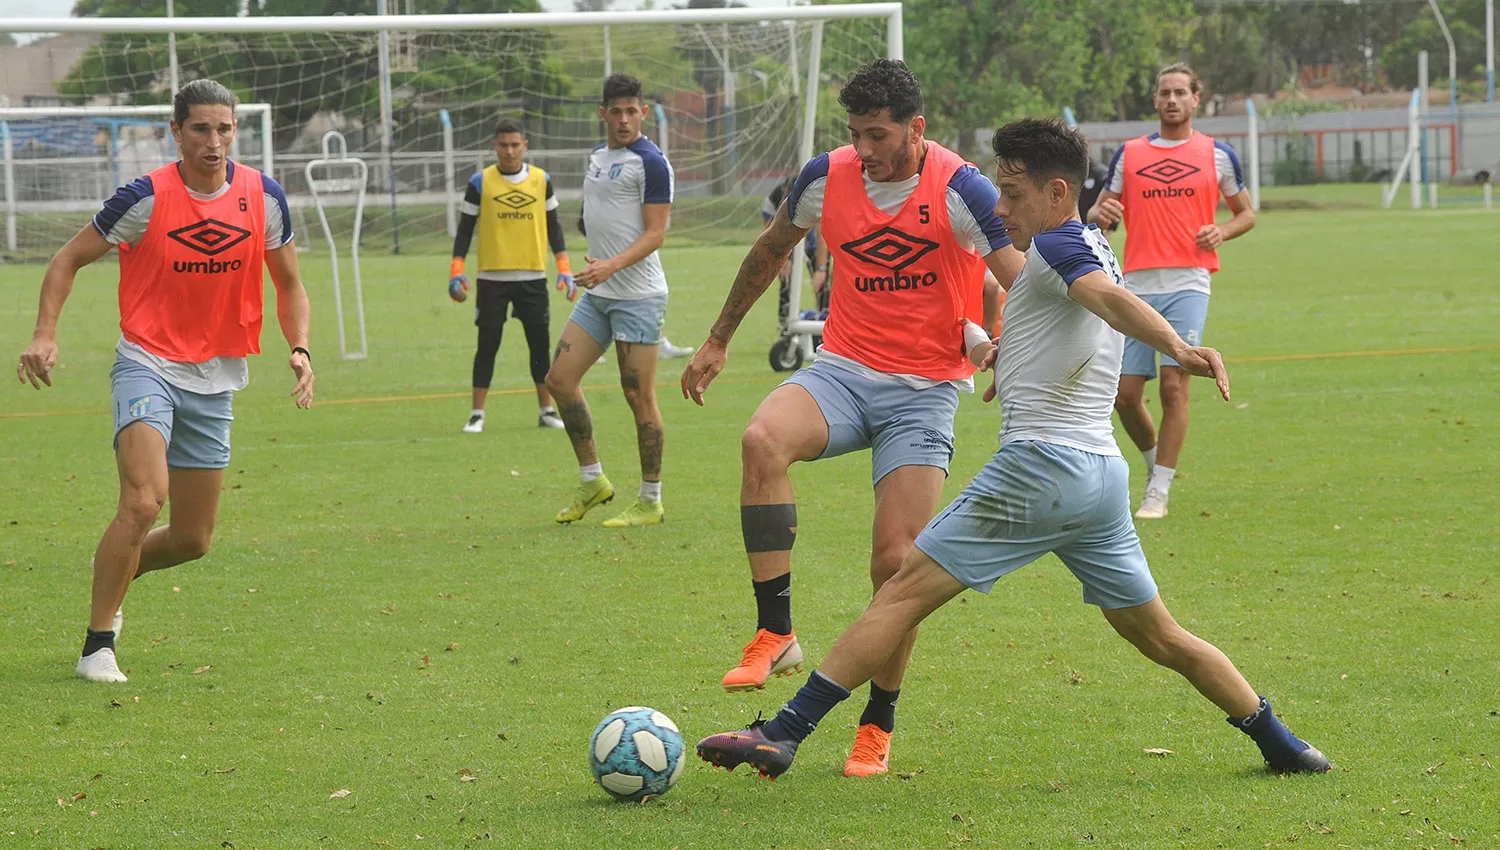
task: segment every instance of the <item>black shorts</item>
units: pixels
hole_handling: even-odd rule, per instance
[[[543,278],[522,281],[495,281],[480,279],[476,281],[475,325],[479,327],[494,327],[503,325],[507,319],[508,308],[512,315],[524,325],[550,325],[550,314],[547,281]]]

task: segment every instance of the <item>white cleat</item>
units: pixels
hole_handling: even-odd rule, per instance
[[[540,413],[538,423],[538,428],[557,429],[563,429],[565,426],[558,414],[552,410]]]
[[[1139,508],[1134,515],[1136,519],[1157,519],[1164,518],[1168,513],[1168,498],[1167,494],[1155,489],[1149,489],[1146,494]]]
[[[482,433],[484,426],[484,417],[479,415],[472,415],[462,429],[464,433]]]
[[[664,336],[660,340],[659,355],[659,360],[676,359],[690,356],[694,353],[695,348],[691,346],[678,346],[673,344]]]
[[[103,648],[88,656],[79,659],[75,672],[78,677],[95,682],[123,683],[129,680],[119,669],[113,649]]]

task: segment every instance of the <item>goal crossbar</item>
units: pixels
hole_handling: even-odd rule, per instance
[[[619,25],[754,22],[766,20],[821,20],[885,18],[894,33],[900,34],[903,6],[898,2],[770,8],[760,7],[683,10],[612,11],[581,13],[501,13],[323,16],[277,16],[251,17],[13,18],[0,20],[0,32],[33,33],[160,33],[177,32],[200,33],[316,31],[325,32],[370,32],[386,30],[516,29]]]

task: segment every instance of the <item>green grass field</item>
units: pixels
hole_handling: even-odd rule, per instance
[[[767,367],[773,303],[750,316],[703,410],[678,397],[679,360],[660,368],[668,525],[626,533],[551,522],[577,477],[564,434],[538,431],[518,326],[506,338],[486,434],[462,435],[473,333],[468,309],[447,301],[442,256],[366,257],[371,359],[338,360],[326,257],[310,251],[302,261],[314,304],[319,404],[295,411],[274,323],[236,406],[235,446],[213,550],[205,560],[144,578],[130,594],[120,656],[129,684],[100,687],[72,677],[87,612],[88,560],[115,503],[107,376],[116,332],[111,264],[83,275],[63,319],[56,387],[0,390],[0,848],[671,847],[1330,848],[1500,846],[1500,603],[1496,435],[1500,422],[1500,244],[1495,213],[1274,208],[1251,235],[1226,247],[1207,338],[1231,358],[1234,402],[1216,404],[1202,384],[1170,518],[1142,530],[1165,600],[1185,625],[1224,648],[1293,727],[1334,759],[1332,775],[1280,778],[1263,772],[1256,748],[1174,674],[1150,666],[1081,601],[1078,583],[1051,558],[1002,581],[990,598],[968,593],[926,623],[901,702],[890,777],[851,782],[840,775],[864,693],[833,713],[776,784],[690,762],[677,789],[646,806],[614,804],[592,783],[585,758],[589,732],[611,708],[644,703],[672,715],[692,742],[776,710],[802,679],[776,680],[762,692],[727,696],[718,686],[755,622],[737,517],[739,430],[777,379]],[[795,553],[794,615],[813,663],[864,606],[871,502],[866,455],[796,468],[801,534]],[[697,344],[716,313],[744,246],[669,249],[672,339]],[[588,378],[604,465],[622,491],[635,488],[634,436],[610,361]],[[0,351],[12,364],[30,336],[41,266],[0,267]],[[950,497],[993,452],[998,414],[964,397]],[[566,320],[565,302],[554,300],[554,330]]]

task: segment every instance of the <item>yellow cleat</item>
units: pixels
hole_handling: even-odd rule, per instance
[[[558,512],[555,519],[559,523],[570,523],[581,519],[593,508],[611,501],[614,497],[614,490],[607,477],[602,475],[592,481],[580,484],[571,503]]]
[[[607,528],[621,528],[654,525],[664,523],[664,510],[661,502],[646,501],[638,498],[630,507],[620,514],[603,522],[603,526]]]

